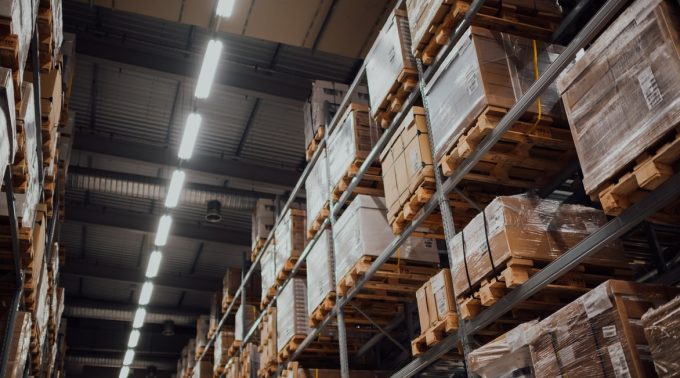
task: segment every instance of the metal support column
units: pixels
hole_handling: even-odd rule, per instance
[[[34,105],[36,129],[36,150],[38,161],[38,172],[39,184],[42,189],[44,184],[42,138],[42,131],[41,94],[40,71],[39,48],[39,33],[37,25],[36,26],[31,41],[30,55],[31,59],[32,82],[34,94]]]

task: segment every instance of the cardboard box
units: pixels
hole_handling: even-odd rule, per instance
[[[529,348],[529,344],[533,329],[538,322],[537,319],[529,322],[521,324],[490,342],[476,349],[469,354],[469,362],[468,366],[470,371],[484,378],[510,377],[525,378],[533,378],[533,365]]]
[[[623,168],[631,164],[642,154],[658,143],[661,138],[671,133],[680,121],[680,59],[680,21],[676,2],[661,0],[638,0],[631,4],[589,48],[582,57],[560,75],[557,84],[563,99],[584,177],[583,182],[586,193],[595,195],[601,185],[612,179],[617,179]]]
[[[309,331],[307,311],[307,293],[306,282],[304,278],[295,277],[290,280],[281,293],[277,301],[276,323],[277,339],[276,337],[277,351],[280,352],[283,348],[294,336],[299,335],[306,336]]]
[[[644,328],[644,333],[649,346],[655,370],[659,377],[677,377],[680,373],[680,355],[678,352],[678,340],[680,340],[680,296],[674,297],[674,299],[663,305],[653,309],[649,309],[641,318],[641,323]]]
[[[294,209],[288,209],[276,228],[275,232],[276,246],[275,246],[277,265],[277,274],[279,274],[284,267],[285,263],[292,259],[299,257],[304,249],[306,240],[306,214],[304,210]]]
[[[429,311],[427,298],[426,293],[426,289],[428,282],[416,291],[416,296],[418,311],[421,333],[425,332],[429,328],[430,324]]]
[[[438,317],[436,301],[433,293],[431,281],[428,281],[425,285],[425,294],[427,302],[429,324],[428,328],[433,325],[438,321]]]
[[[307,313],[310,317],[314,311],[335,288],[334,271],[334,262],[332,257],[331,238],[331,231],[327,230],[323,230],[321,235],[308,254],[306,261],[307,272],[306,276],[307,284]]]
[[[455,312],[455,300],[451,276],[451,271],[448,269],[443,269],[429,280],[430,283],[436,310],[438,320],[442,320],[445,319],[446,315],[451,312]]]

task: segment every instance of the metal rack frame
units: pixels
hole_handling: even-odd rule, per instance
[[[447,242],[456,234],[447,197],[470,171],[539,96],[573,60],[577,53],[595,38],[626,4],[626,0],[608,0],[558,57],[516,103],[501,120],[496,127],[445,181],[441,178],[441,172],[436,168],[436,194],[425,204],[411,224],[386,247],[375,260],[368,270],[344,296],[338,298],[335,305],[320,324],[310,332],[290,357],[280,365],[279,370],[289,361],[294,360],[314,341],[324,327],[335,317],[338,322],[338,331],[342,334],[345,328],[342,315],[342,308],[347,305],[417,227],[439,206],[441,211]],[[467,339],[578,264],[609,241],[616,239],[680,194],[680,173],[674,176],[639,202],[589,236],[496,303],[469,321],[460,320],[459,332],[448,336],[442,341],[395,373],[392,377],[411,377],[454,348],[462,340],[466,357],[469,350]],[[429,111],[426,96],[421,92],[461,37],[485,1],[475,0],[464,17],[453,31],[449,43],[439,54],[433,65],[424,71],[419,61],[419,89],[412,92],[404,102],[402,109],[395,117],[371,151],[335,205],[330,197],[330,215],[322,224],[318,233],[308,242],[288,278],[279,286],[273,299],[254,322],[242,341],[241,348],[250,340],[261,322],[263,315],[273,304],[290,280],[300,269],[310,251],[326,227],[332,226],[333,221],[374,160],[378,156],[418,98],[422,96],[430,130]],[[259,263],[262,255],[272,241],[275,230],[302,187],[312,168],[326,147],[328,137],[349,105],[351,96],[365,79],[366,67],[365,62],[352,83],[335,116],[327,126],[327,131],[276,220],[275,225],[265,242],[261,252],[251,266],[234,296],[245,292],[245,286]],[[340,336],[341,376],[349,377],[346,350],[346,340]],[[235,303],[232,302],[218,324],[218,330],[223,326]],[[203,358],[216,336],[208,339],[208,346],[198,360]],[[404,5],[402,0],[397,2],[396,9]]]

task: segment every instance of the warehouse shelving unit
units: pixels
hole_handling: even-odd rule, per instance
[[[436,193],[424,206],[409,226],[389,244],[375,260],[366,273],[346,295],[338,298],[335,305],[318,327],[312,330],[288,360],[296,360],[333,319],[337,320],[339,339],[341,372],[343,377],[349,377],[347,349],[342,310],[419,225],[439,206],[441,212],[447,241],[456,234],[453,219],[447,198],[464,177],[539,96],[575,58],[576,54],[596,37],[626,4],[626,0],[608,0],[549,67],[499,122],[497,126],[462,163],[451,176],[444,180],[439,169],[435,169],[436,175]],[[639,202],[589,236],[521,285],[507,294],[472,320],[466,321],[460,320],[458,332],[447,337],[442,341],[395,373],[392,377],[410,377],[420,372],[462,342],[466,359],[469,351],[469,338],[494,321],[596,252],[606,243],[618,238],[680,195],[680,174],[676,174]],[[419,89],[411,93],[404,103],[403,110],[396,115],[337,202],[330,201],[330,216],[321,224],[320,231],[330,227],[374,160],[380,153],[417,100],[422,97],[424,107],[429,115],[427,99],[423,94],[424,86],[430,81],[442,62],[461,37],[483,4],[485,0],[474,0],[464,18],[453,31],[450,41],[433,64],[425,70],[419,61]],[[367,67],[363,64],[335,116],[327,126],[326,133],[283,207],[262,249],[264,252],[273,240],[274,231],[283,219],[283,215],[296,198],[311,170],[325,150],[328,135],[339,125],[342,115],[349,105],[351,96],[365,79]],[[282,290],[301,268],[312,248],[323,232],[319,232],[307,244],[289,276],[279,287],[274,297],[278,298]],[[264,253],[260,253],[245,274],[236,294],[245,298],[245,285],[254,273]],[[538,193],[545,197],[572,175],[579,165],[573,164],[555,184],[542,190]],[[241,349],[248,342],[256,331],[266,311],[276,300],[272,300],[253,324],[243,339]],[[235,305],[235,300],[230,305],[217,326],[218,330],[223,326]],[[216,339],[214,335],[208,341],[206,352]],[[403,6],[403,1],[399,1],[396,8]],[[205,351],[197,361],[206,357]],[[288,361],[279,365],[280,371]]]
[[[8,165],[3,180],[3,187],[6,198],[11,237],[11,243],[13,255],[16,292],[10,310],[0,356],[0,376],[5,376],[10,345],[13,335],[17,312],[23,308],[23,294],[25,274],[22,270],[22,262],[18,236],[19,232],[19,224],[16,210],[11,169]],[[45,201],[44,183],[42,135],[41,129],[42,125],[40,73],[41,69],[39,51],[39,34],[38,25],[36,24],[32,35],[28,60],[26,64],[31,66],[33,90],[36,136],[36,151],[38,162],[38,176],[41,202]],[[56,179],[56,185],[52,195],[54,196],[53,209],[53,215],[46,230],[47,234],[45,239],[46,243],[42,264],[46,264],[51,260],[52,246],[57,229],[59,217],[59,198],[60,182]],[[27,359],[24,369],[24,376],[28,376],[30,372],[30,359]],[[43,354],[46,350],[47,342],[43,346]],[[15,142],[10,139],[10,144]]]

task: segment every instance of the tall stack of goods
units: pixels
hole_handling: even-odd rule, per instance
[[[459,233],[450,242],[450,257],[454,291],[461,306],[461,316],[465,319],[473,318],[483,307],[489,306],[511,289],[521,284],[541,268],[554,260],[607,222],[606,218],[601,211],[583,206],[563,204],[557,201],[541,199],[523,195],[496,198]],[[557,280],[551,290],[557,300],[536,309],[537,313],[553,311],[577,295],[591,288],[599,276],[599,283],[608,277],[630,277],[629,263],[618,242],[610,242],[596,254],[584,260],[583,265]],[[560,292],[558,285],[564,285]]]
[[[307,275],[307,309],[310,325],[314,327],[325,318],[326,314],[331,310],[335,303],[336,296],[335,289],[334,266],[334,258],[332,253],[331,238],[331,231],[324,230],[314,246],[311,249],[306,259]]]
[[[274,226],[276,220],[275,217],[275,207],[274,200],[261,198],[256,200],[256,204],[252,215],[252,245],[251,260],[254,261],[262,248],[266,240]]]
[[[258,312],[255,306],[245,304],[241,304],[236,312],[235,317],[234,345],[238,347],[245,338],[252,325],[257,318]]]
[[[326,154],[322,153],[317,162],[313,165],[309,174],[305,182],[305,189],[307,216],[306,220],[307,240],[312,239],[317,232],[321,229],[321,226],[328,216],[329,210],[330,187],[329,180]]]
[[[396,10],[389,17],[385,25],[378,35],[374,44],[366,59],[366,73],[369,91],[371,108],[371,115],[378,125],[383,128],[387,128],[396,114],[402,109],[404,100],[417,87],[418,75],[416,63],[411,53],[411,39],[406,13],[402,10]]]
[[[244,346],[242,351],[239,357],[239,378],[250,378],[255,376],[259,369],[260,363],[260,359],[257,347],[254,343],[250,342]]]
[[[312,92],[309,99],[305,103],[303,107],[304,123],[304,132],[306,151],[306,157],[309,162],[326,132],[326,128],[336,114],[339,107],[342,101],[348,92],[349,86],[345,84],[320,80],[316,80],[312,82]],[[368,91],[365,86],[360,85],[350,98],[350,102],[368,104]]]
[[[277,282],[282,282],[287,278],[302,252],[305,246],[306,236],[306,214],[304,210],[289,208],[283,215],[281,221],[275,229],[276,250],[276,274]]]
[[[286,359],[294,352],[296,347],[299,343],[309,332],[307,312],[307,292],[305,279],[296,277],[291,279],[280,294],[277,300],[276,323],[276,329],[277,335],[276,340],[279,359]]]
[[[214,345],[213,372],[218,375],[224,373],[224,368],[227,363],[230,356],[228,352],[230,348],[234,342],[234,333],[233,328],[229,329],[224,329],[227,327],[223,327],[223,329],[217,332]]]
[[[278,270],[276,255],[276,246],[271,242],[268,247],[263,252],[260,260],[261,288],[261,307],[264,308],[273,298],[278,286],[276,281]]]
[[[258,377],[268,377],[272,376],[276,373],[278,360],[277,337],[277,331],[276,324],[277,320],[276,309],[275,307],[270,307],[262,318],[262,322],[260,326],[260,344],[258,348],[260,366],[258,372]]]
[[[562,73],[557,82],[567,113],[583,174],[583,184],[587,194],[601,201],[605,214],[618,215],[669,178],[674,172],[673,166],[678,160],[680,144],[680,50],[680,21],[676,2],[660,0],[638,0],[628,7],[617,19],[586,51],[582,57]],[[661,221],[671,221],[677,218],[667,218],[660,214],[656,217]]]

